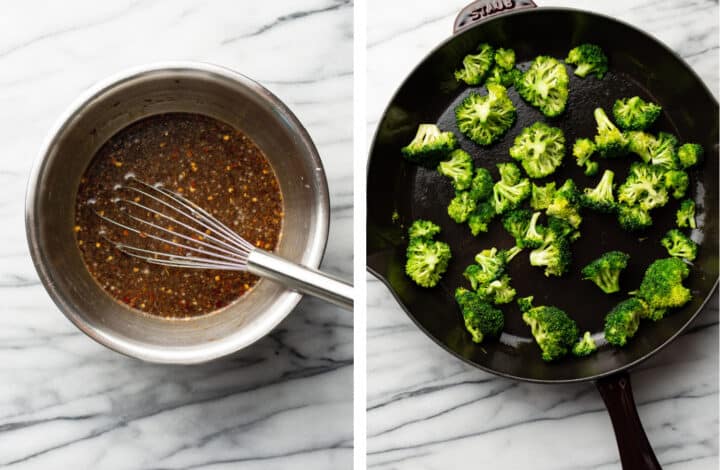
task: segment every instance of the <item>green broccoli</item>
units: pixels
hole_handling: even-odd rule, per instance
[[[504,70],[496,64],[491,69],[485,81],[486,84],[498,84],[508,88],[512,87],[522,73],[520,70],[513,68],[509,70]]]
[[[457,141],[454,135],[451,131],[442,132],[437,125],[431,124],[420,124],[414,138],[407,146],[403,147],[401,151],[405,159],[413,163],[430,168],[436,167],[439,161],[445,158],[457,145]]]
[[[566,59],[566,63],[571,64],[576,66],[574,74],[582,78],[590,74],[594,74],[598,79],[602,79],[608,70],[608,61],[607,57],[601,48],[597,45],[585,43],[578,46],[570,50]]]
[[[597,134],[594,139],[597,150],[601,157],[608,158],[618,157],[624,154],[628,143],[625,136],[610,120],[602,108],[595,108],[594,115],[597,126]]]
[[[552,117],[560,115],[565,109],[567,103],[569,79],[565,67],[557,59],[547,56],[537,56],[528,69],[515,83],[515,87],[522,98],[533,106],[538,108],[545,116]]]
[[[584,192],[581,196],[581,202],[583,206],[600,212],[610,213],[615,211],[616,205],[613,193],[613,184],[614,172],[606,169],[601,179],[596,188],[585,188]]]
[[[657,139],[651,134],[641,131],[632,131],[624,133],[627,144],[627,150],[640,156],[644,163],[650,163],[654,150],[658,145]]]
[[[522,240],[526,232],[532,215],[530,211],[526,209],[515,209],[505,213],[502,219],[503,226],[510,235],[515,238],[517,246],[521,246]]]
[[[547,236],[542,246],[531,251],[529,258],[531,266],[541,267],[545,267],[544,276],[562,276],[569,268],[571,261],[571,254],[569,242],[567,238],[554,236]]]
[[[613,114],[615,121],[622,128],[626,130],[644,130],[651,126],[661,113],[662,109],[659,105],[649,102],[644,101],[641,97],[636,96],[631,98],[625,98],[616,100],[613,107]]]
[[[514,298],[516,294],[516,290],[510,286],[511,277],[504,275],[502,277],[483,285],[478,286],[477,291],[478,295],[484,300],[497,305],[510,303]]]
[[[496,165],[499,170],[501,179],[493,186],[493,201],[496,213],[500,214],[518,207],[530,194],[530,183],[528,178],[521,178],[521,173],[518,167],[512,163],[501,163]]]
[[[414,221],[411,225],[408,230],[408,234],[410,239],[421,239],[432,240],[441,231],[440,227],[431,221],[419,219]]]
[[[406,254],[407,258],[405,269],[406,274],[416,283],[422,287],[434,287],[440,280],[447,268],[451,255],[451,251],[448,244],[440,241],[434,241],[422,238],[410,239]]]
[[[635,298],[630,298],[619,303],[605,316],[604,337],[611,345],[623,347],[629,339],[633,337],[638,329],[641,318],[647,317],[648,307],[642,300]]]
[[[458,223],[466,222],[471,214],[475,211],[477,205],[476,201],[472,197],[469,191],[463,191],[461,192],[456,192],[456,196],[451,201],[447,209],[447,212],[451,219]]]
[[[597,347],[589,331],[587,331],[579,341],[575,343],[572,349],[573,356],[581,357],[587,356],[596,351]]]
[[[517,301],[521,314],[522,313],[526,312],[533,308],[532,304],[534,299],[534,296],[525,296],[527,297],[518,298]]]
[[[571,241],[573,241],[578,237],[580,232],[575,230],[575,228],[566,220],[558,217],[550,216],[548,218],[548,231],[547,229],[544,243],[550,243],[557,238],[567,238]]]
[[[498,48],[495,52],[494,58],[497,66],[504,70],[510,70],[514,68],[516,58],[514,50],[502,48]]]
[[[542,351],[542,358],[546,361],[553,361],[566,355],[572,348],[578,336],[578,329],[576,323],[561,309],[551,306],[545,306],[531,307],[532,297],[519,299],[518,304],[523,312],[523,321],[530,326],[533,337]]]
[[[683,170],[669,170],[664,175],[665,188],[670,192],[672,189],[672,196],[676,199],[680,199],[684,197],[689,186],[689,175]]]
[[[648,211],[654,208],[664,206],[668,201],[668,193],[665,186],[664,170],[660,167],[636,162],[631,165],[630,170],[625,182],[618,189],[618,201],[623,204],[630,206],[639,205],[643,210]]]
[[[468,153],[461,149],[456,149],[451,152],[448,160],[440,162],[437,168],[438,172],[451,179],[455,190],[460,191],[470,188],[473,177],[473,164],[472,157]]]
[[[462,81],[471,86],[480,85],[493,64],[494,58],[494,51],[493,47],[486,43],[481,43],[477,48],[477,53],[466,55],[463,60],[463,68],[455,71],[455,77],[457,81]]]
[[[481,232],[488,232],[488,225],[496,215],[495,209],[492,203],[488,201],[477,203],[475,210],[470,215],[467,221],[471,231],[472,235],[476,236]]]
[[[464,272],[464,275],[475,291],[481,285],[487,284],[495,280],[500,278],[505,269],[508,259],[507,260],[508,253],[503,250],[498,250],[494,248],[483,250],[475,256],[475,264],[468,266]]]
[[[463,288],[457,288],[455,294],[455,298],[460,308],[467,331],[471,334],[472,340],[476,343],[480,343],[486,338],[499,337],[504,327],[504,316],[501,310],[496,308],[484,301],[475,293]]]
[[[582,269],[583,280],[592,280],[603,292],[608,294],[620,291],[619,278],[621,273],[627,266],[630,256],[620,251],[611,251],[605,253],[598,258],[591,262]]]
[[[526,230],[519,245],[522,248],[539,248],[543,243],[545,239],[546,229],[537,223],[542,212],[534,212],[531,217]]]
[[[663,317],[667,309],[681,307],[691,300],[692,296],[691,291],[682,285],[682,281],[689,275],[689,268],[680,258],[671,257],[656,260],[647,268],[640,286],[634,294],[648,304],[650,313],[646,317],[656,321]]]
[[[691,199],[687,199],[682,201],[676,215],[676,221],[678,227],[688,227],[694,229],[696,228],[695,213],[695,202]]]
[[[488,93],[484,95],[470,93],[456,109],[455,112],[458,129],[478,145],[489,145],[500,139],[514,123],[516,115],[516,109],[507,94],[506,88],[497,84],[487,84]]]
[[[470,189],[471,196],[477,201],[481,201],[489,198],[492,193],[493,185],[493,180],[491,174],[487,169],[479,167],[475,169],[475,174],[471,182]]]
[[[538,186],[532,182],[530,206],[535,210],[544,210],[549,206],[553,198],[556,188],[555,182],[550,182],[543,186]]]
[[[651,162],[653,165],[657,165],[669,170],[680,168],[680,162],[677,155],[677,146],[678,142],[676,137],[670,133],[660,132],[657,138],[656,145],[651,150]]]
[[[592,140],[585,138],[581,138],[576,140],[573,146],[573,155],[576,159],[577,166],[585,168],[585,173],[587,176],[591,176],[595,174],[599,168],[598,164],[590,159],[596,149],[595,145]]]
[[[682,167],[686,169],[690,167],[695,165],[701,161],[704,151],[702,146],[698,144],[692,143],[686,143],[679,147],[677,151],[677,155],[679,162]]]
[[[662,246],[667,250],[668,254],[674,257],[682,258],[692,262],[696,258],[698,246],[695,242],[685,235],[678,229],[671,229],[666,234],[661,241]]]
[[[577,229],[583,221],[579,211],[580,207],[580,197],[574,182],[568,178],[563,185],[554,193],[552,201],[546,211],[546,215],[557,217],[565,220]]]
[[[651,226],[653,222],[649,212],[638,206],[631,206],[624,204],[618,204],[617,207],[619,224],[624,229],[628,231],[638,231]]]
[[[515,139],[514,144],[509,150],[510,156],[514,159],[520,161],[527,174],[532,178],[542,178],[553,173],[562,162],[565,152],[565,138],[561,129],[552,127],[542,122],[537,122],[532,125],[523,129]]]

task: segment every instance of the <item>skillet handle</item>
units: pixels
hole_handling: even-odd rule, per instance
[[[536,8],[536,4],[531,0],[476,0],[461,10],[455,20],[453,29],[455,33],[477,23],[496,15],[518,10],[530,8]]]
[[[639,418],[633,396],[629,376],[625,371],[597,380],[596,385],[608,410],[614,428],[623,470],[662,470],[648,440]]]

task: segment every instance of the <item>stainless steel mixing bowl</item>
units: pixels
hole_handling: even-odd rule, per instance
[[[71,106],[51,132],[32,170],[26,197],[26,230],[30,251],[41,281],[60,310],[81,330],[100,343],[121,353],[152,362],[189,364],[207,361],[238,351],[269,333],[297,304],[302,296],[268,280],[262,280],[237,302],[219,312],[187,320],[167,320],[133,311],[110,297],[91,277],[83,262],[73,234],[75,200],[80,179],[94,154],[113,134],[132,123],[150,115],[172,112],[199,113],[225,121],[247,134],[266,154],[276,172],[284,198],[285,219],[277,252],[283,257],[313,268],[318,267],[326,245],[329,219],[329,198],[326,178],[317,150],[300,122],[280,100],[256,82],[226,68],[200,63],[163,63],[130,70],[95,86]]]

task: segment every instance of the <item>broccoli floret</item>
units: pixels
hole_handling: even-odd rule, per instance
[[[557,217],[565,220],[575,228],[578,228],[582,221],[579,211],[580,205],[580,197],[573,181],[569,178],[554,194],[551,202],[546,211],[546,215]]]
[[[504,70],[510,70],[514,67],[516,58],[514,50],[502,48],[498,48],[495,52],[494,58],[497,66]]]
[[[458,129],[478,145],[489,145],[500,139],[515,121],[516,110],[512,102],[508,97],[506,88],[497,84],[490,84],[486,86],[489,93],[483,95],[472,93],[466,97],[460,105],[456,108],[455,112]]]
[[[702,146],[698,144],[690,143],[686,143],[679,147],[677,151],[677,155],[680,165],[684,168],[688,168],[695,165],[701,161],[704,151]]]
[[[624,133],[627,143],[627,149],[633,153],[637,154],[646,163],[650,163],[654,149],[657,147],[658,143],[657,139],[651,134],[641,131],[632,131]]]
[[[494,248],[483,250],[475,256],[475,260],[476,264],[472,264],[466,268],[464,275],[474,289],[476,289],[481,285],[487,284],[499,278],[503,273],[508,261],[507,256],[507,252]]]
[[[596,149],[595,144],[589,139],[585,138],[581,138],[576,140],[573,146],[573,155],[576,159],[577,166],[585,168],[585,175],[592,176],[597,172],[599,165],[590,159]]]
[[[634,336],[638,328],[641,318],[647,317],[648,307],[642,300],[635,298],[630,298],[617,304],[605,317],[604,336],[608,343],[617,346],[624,346],[630,338]]]
[[[683,170],[671,170],[664,173],[665,187],[668,191],[672,191],[672,196],[676,199],[680,199],[684,197],[689,186],[689,175]]]
[[[518,297],[517,302],[519,308],[522,313],[526,312],[533,308],[532,304],[534,299],[534,296],[528,296],[526,297],[519,298]]]
[[[583,206],[600,212],[610,213],[615,211],[616,205],[613,193],[613,183],[614,173],[610,170],[606,170],[596,188],[585,188],[584,192],[581,196],[581,201]]]
[[[597,347],[589,331],[587,331],[579,341],[575,343],[572,349],[573,356],[581,357],[587,356],[596,351]]]
[[[680,168],[680,162],[677,155],[677,146],[678,142],[676,137],[670,133],[660,132],[658,135],[655,145],[650,149],[651,158],[651,162],[653,165],[657,165],[668,170],[676,169]]]
[[[565,152],[565,138],[561,129],[552,127],[542,122],[537,122],[532,125],[523,129],[515,139],[514,144],[509,150],[510,156],[515,159],[520,161],[527,174],[532,178],[541,178],[552,174],[562,162]]]
[[[597,134],[594,139],[597,150],[601,157],[608,158],[618,157],[624,154],[628,143],[624,135],[610,120],[602,108],[595,108],[594,115],[597,126]]]
[[[552,236],[549,242],[544,242],[541,247],[531,251],[529,258],[531,266],[541,267],[545,267],[544,276],[562,276],[568,269],[571,262],[571,253],[568,238]]]
[[[665,188],[664,171],[661,167],[639,163],[635,163],[631,165],[630,171],[626,180],[618,189],[618,201],[629,206],[639,204],[643,210],[648,211],[654,208],[664,206],[668,201],[668,193]]]
[[[546,229],[537,223],[542,212],[534,212],[532,215],[526,230],[520,243],[519,246],[523,248],[538,248],[544,244]]]
[[[689,275],[689,267],[679,258],[671,257],[657,260],[652,263],[646,271],[640,286],[635,295],[647,303],[650,311],[648,318],[655,320],[662,319],[667,309],[681,307],[691,300],[692,296],[691,291],[682,285],[682,281]]]
[[[408,234],[410,239],[421,239],[432,240],[436,235],[440,233],[441,228],[433,222],[426,220],[419,219],[414,221],[408,230]]]
[[[473,177],[473,163],[472,158],[468,153],[461,149],[451,151],[449,160],[441,161],[437,167],[437,171],[451,179],[455,190],[459,191],[467,189],[470,187]]]
[[[508,88],[512,87],[522,74],[520,70],[513,68],[509,70],[505,70],[501,68],[496,64],[491,69],[485,81],[486,85],[491,84],[498,84]]]
[[[466,55],[463,60],[463,68],[455,71],[455,77],[457,81],[462,81],[469,85],[473,86],[480,85],[493,64],[494,56],[494,51],[493,47],[486,43],[481,43],[477,49],[477,53]]]
[[[477,203],[476,208],[470,215],[468,218],[468,222],[472,235],[476,236],[481,232],[488,232],[488,225],[496,215],[494,207],[492,203],[488,201]]]
[[[557,59],[547,56],[540,56],[535,58],[526,72],[517,80],[515,87],[522,98],[533,106],[537,107],[545,116],[552,117],[560,115],[565,109],[567,103],[569,79],[565,67]]]
[[[560,358],[566,355],[572,348],[578,336],[578,329],[576,323],[563,311],[556,307],[550,306],[540,306],[531,308],[523,313],[523,321],[531,327],[531,331],[536,342],[542,351],[542,358],[546,361],[552,361]]]
[[[574,241],[579,234],[569,222],[563,219],[549,215],[548,220],[548,231],[547,229],[544,243],[550,243],[558,238],[567,238],[571,241]]]
[[[638,206],[630,206],[623,204],[617,204],[618,214],[618,220],[621,227],[627,231],[638,231],[651,226],[653,222],[649,212]]]
[[[678,227],[688,227],[694,229],[696,228],[695,213],[695,202],[691,199],[687,199],[682,201],[678,210],[676,214],[676,221]]]
[[[608,294],[620,291],[619,278],[621,273],[627,266],[628,261],[630,257],[629,255],[620,251],[611,251],[605,253],[595,260],[591,262],[582,269],[583,280],[592,280],[603,292]]]
[[[484,301],[475,293],[463,288],[458,288],[455,293],[455,298],[460,308],[467,331],[471,334],[472,340],[476,343],[481,343],[485,338],[494,337],[499,337],[504,327],[504,316],[501,310],[496,308]]]
[[[448,204],[447,212],[451,219],[458,223],[462,223],[467,221],[470,215],[476,209],[477,203],[472,197],[469,191],[464,191],[460,192],[456,192],[456,196],[451,200],[449,206]]]
[[[488,170],[484,168],[475,168],[475,174],[471,182],[470,189],[471,196],[477,201],[481,201],[487,199],[492,194],[493,182],[492,176]]]
[[[517,244],[519,247],[526,232],[532,215],[530,211],[526,209],[517,209],[506,212],[502,219],[503,226],[510,235],[515,238]]]
[[[493,187],[493,201],[496,213],[500,214],[518,207],[530,194],[530,183],[528,178],[522,179],[520,171],[514,163],[501,163],[497,165],[501,178]]]
[[[538,186],[534,183],[532,183],[530,206],[535,210],[543,210],[547,208],[551,202],[556,190],[556,186],[555,182],[550,182],[543,186]]]
[[[416,283],[422,287],[434,287],[440,280],[447,268],[451,255],[451,251],[448,244],[440,241],[435,241],[419,238],[411,239],[406,252],[407,258],[405,269],[406,274]]]
[[[661,241],[662,246],[666,248],[668,254],[674,257],[682,258],[692,262],[696,258],[698,246],[695,242],[685,235],[678,229],[671,229],[666,234]]]
[[[437,125],[431,124],[420,124],[414,138],[407,146],[403,147],[401,151],[405,159],[413,163],[430,168],[436,167],[439,161],[445,158],[457,145],[457,141],[454,135],[451,131],[442,132]]]
[[[578,46],[570,50],[565,60],[568,64],[572,64],[576,66],[574,74],[582,78],[590,74],[594,74],[598,79],[602,79],[608,70],[608,61],[607,57],[599,46],[585,43]]]
[[[478,287],[477,292],[482,299],[497,305],[510,303],[514,298],[516,294],[516,290],[510,286],[511,277],[504,275],[502,277],[486,284]]]
[[[630,98],[625,98],[616,100],[613,107],[613,115],[616,123],[622,128],[626,130],[644,130],[651,126],[660,114],[662,110],[661,106],[651,102],[647,102],[637,96]]]

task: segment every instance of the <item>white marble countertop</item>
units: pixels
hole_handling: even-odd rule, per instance
[[[228,66],[260,82],[286,102],[308,129],[322,155],[330,184],[332,207],[331,235],[323,268],[349,279],[352,271],[352,3],[348,0],[314,0],[270,2],[199,1],[191,0],[54,2],[31,0],[4,3],[0,21],[0,198],[0,217],[4,228],[0,233],[0,467],[15,469],[224,469],[349,468],[352,464],[352,315],[308,298],[270,336],[234,357],[194,367],[173,367],[148,364],[116,354],[93,342],[68,322],[41,287],[29,257],[24,234],[24,193],[29,169],[50,126],[77,95],[97,81],[130,66],[165,60],[197,60]]]
[[[368,275],[368,417],[368,467],[388,469],[429,469],[472,468],[554,470],[619,469],[619,459],[609,417],[593,384],[552,386],[513,382],[471,368],[443,351],[414,326],[379,281]],[[718,301],[717,294],[687,332],[670,346],[632,372],[633,387],[644,427],[661,463],[668,469],[718,469]],[[451,34],[453,19],[467,1],[421,2],[410,0],[368,1],[368,135],[371,139],[382,111],[405,76],[435,46]],[[599,2],[536,0],[540,6],[566,6],[594,10],[614,16],[645,29],[677,51],[699,73],[717,97],[718,91],[718,5],[713,1],[680,1],[618,0]]]

